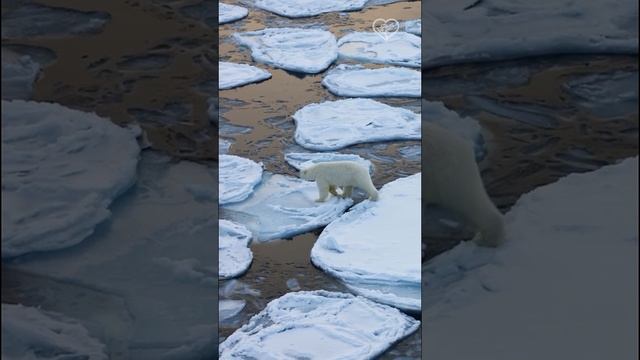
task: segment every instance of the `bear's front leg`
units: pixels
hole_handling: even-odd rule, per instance
[[[315,201],[318,202],[324,202],[327,198],[329,194],[329,190],[330,186],[327,182],[321,180],[317,180],[317,185],[319,193],[319,198]]]

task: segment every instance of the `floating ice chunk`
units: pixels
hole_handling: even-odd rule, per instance
[[[633,0],[597,0],[585,2],[546,0],[535,1],[521,0],[510,1],[506,0],[479,1],[461,0],[437,0],[424,7],[422,17],[425,21],[430,36],[424,38],[425,44],[423,63],[426,68],[455,63],[502,60],[515,58],[555,54],[603,53],[638,53],[638,3]]]
[[[270,302],[262,312],[251,318],[250,322],[239,329],[226,339],[220,346],[220,360],[233,359],[238,357],[261,358],[267,353],[274,359],[297,358],[325,360],[334,359],[351,360],[372,359],[381,354],[394,343],[412,333],[419,327],[419,322],[393,308],[372,302],[364,298],[342,293],[323,291],[292,292]]]
[[[252,253],[248,246],[252,236],[250,231],[242,225],[226,220],[219,220],[219,279],[226,279],[236,277],[245,272],[251,264],[253,257]]]
[[[231,140],[223,138],[219,138],[219,149],[218,147],[219,154],[228,154],[230,148],[233,143]]]
[[[421,122],[420,115],[408,110],[391,106],[369,99],[354,98],[350,99],[309,104],[296,112],[293,116],[296,123],[295,140],[299,145],[309,149],[322,151],[339,149],[358,143],[399,140],[417,140],[421,138]]]
[[[421,74],[419,71],[403,68],[390,67],[373,69],[367,69],[360,65],[352,65],[340,64],[328,72],[321,83],[334,94],[341,96],[352,97],[372,97],[376,96],[391,97],[421,97]]]
[[[235,21],[243,18],[248,15],[248,10],[245,8],[240,6],[222,3],[218,2],[218,9],[219,13],[218,20],[219,24],[223,24]]]
[[[402,25],[403,25],[405,32],[413,34],[419,36],[421,36],[421,19],[416,19],[418,20],[412,20],[404,21]]]
[[[474,151],[477,159],[482,159],[486,154],[486,149],[481,127],[477,120],[469,117],[465,117],[461,116],[455,112],[446,108],[442,102],[423,101],[422,104],[422,115],[427,122],[434,123],[457,135],[473,144]]]
[[[293,18],[308,17],[318,15],[323,13],[332,12],[354,11],[362,9],[368,0],[325,0],[321,1],[313,0],[297,0],[293,1],[283,0],[258,0],[254,3],[256,7],[272,12],[282,16]]]
[[[218,304],[219,308],[218,307],[219,315],[219,322],[223,323],[228,320],[237,315],[243,310],[247,302],[243,300],[220,300]]]
[[[270,78],[271,74],[267,71],[250,65],[225,62],[219,61],[219,89],[222,90],[241,86],[255,82],[259,82]]]
[[[505,217],[507,242],[498,249],[479,248],[472,243],[465,243],[430,260],[423,274],[426,288],[424,301],[430,324],[422,334],[426,350],[425,359],[506,358],[520,357],[523,348],[528,348],[527,358],[547,358],[550,349],[563,358],[599,359],[603,353],[616,358],[633,358],[637,353],[638,328],[636,315],[638,307],[638,157],[588,173],[573,174],[522,196]],[[502,345],[498,351],[494,345],[497,338]],[[454,328],[456,333],[455,340],[450,337]]]
[[[104,344],[92,337],[84,326],[77,321],[57,313],[44,311],[31,307],[2,303],[2,359],[46,359],[79,358],[93,360],[108,359]]]
[[[292,291],[299,291],[301,288],[299,282],[296,278],[291,278],[286,281],[287,288]]]
[[[219,160],[219,201],[220,205],[241,201],[247,198],[253,192],[254,188],[262,180],[262,165],[248,159],[233,155],[220,155]]]
[[[315,201],[318,197],[318,190],[315,183],[297,178],[280,175],[265,174],[261,185],[257,187],[251,197],[242,202],[225,206],[224,208],[249,215],[242,219],[238,218],[233,220],[240,222],[251,230],[257,240],[263,241],[294,236],[323,226],[338,218],[353,202],[351,199],[332,197],[321,203]]]
[[[341,280],[358,293],[374,300],[410,311],[419,311],[421,298],[421,173],[394,180],[381,188],[378,201],[363,201],[339,218],[328,225],[322,232],[311,251],[311,260],[318,267]]]
[[[311,73],[318,73],[326,69],[337,57],[337,48],[335,36],[329,31],[317,29],[285,28],[269,28],[258,31],[239,33],[234,34],[234,38],[240,43],[251,48],[253,60],[294,72]]]
[[[371,174],[373,171],[373,165],[370,161],[363,158],[358,155],[352,154],[330,153],[324,152],[322,153],[291,153],[285,154],[285,161],[298,170],[301,170],[302,168],[316,163],[334,161],[353,161],[362,165],[363,167],[368,168]]]
[[[30,99],[33,91],[33,85],[40,71],[40,67],[38,63],[33,61],[31,57],[27,55],[21,55],[4,48],[2,50],[2,99]]]
[[[404,32],[397,32],[386,39],[377,33],[371,32],[353,32],[339,39],[338,43],[339,53],[340,57],[366,62],[415,67],[420,67],[421,61],[421,38],[415,35]]]
[[[92,233],[96,225],[110,217],[109,204],[135,182],[139,150],[135,132],[117,126],[94,114],[77,111],[55,104],[16,100],[2,102],[2,182],[2,257],[14,257],[28,252],[55,250],[78,244]]]

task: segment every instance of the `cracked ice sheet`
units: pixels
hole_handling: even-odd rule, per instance
[[[526,0],[434,0],[422,8],[422,18],[430,35],[426,37],[423,64],[426,68],[456,63],[503,60],[524,57],[557,54],[595,53],[627,53],[632,54],[638,52],[638,3],[634,0],[563,1],[551,0],[530,1]]]
[[[329,31],[317,29],[287,28],[268,28],[263,30],[233,34],[234,38],[241,44],[247,46],[251,49],[253,60],[290,71],[315,74],[323,71],[337,59],[337,48],[335,36]]]
[[[350,199],[344,199],[331,196],[324,202],[320,203],[315,201],[318,197],[318,190],[315,182],[282,175],[265,173],[262,182],[248,199],[238,203],[226,205],[223,209],[227,210],[231,219],[244,225],[254,234],[256,240],[264,241],[291,237],[324,226],[337,218],[354,202]]]
[[[323,230],[311,251],[311,260],[318,267],[341,280],[354,291],[373,300],[409,311],[420,311],[421,305],[421,173],[392,181],[381,188],[378,201],[365,200],[331,223]]]
[[[263,170],[262,165],[251,160],[233,155],[219,155],[219,191],[220,197],[218,202],[222,205],[245,200],[254,191],[254,187],[261,182]]]
[[[353,97],[421,97],[421,72],[405,68],[389,67],[373,69],[369,69],[365,68],[361,65],[354,65],[340,64],[329,71],[322,81],[322,83],[329,91],[338,96]]]
[[[387,40],[377,33],[371,32],[355,32],[342,37],[338,41],[339,54],[341,58],[352,59],[357,61],[373,63],[415,67],[420,67],[421,63],[421,38],[415,35],[404,32],[395,32]]]
[[[122,128],[94,114],[70,109],[56,104],[15,100],[2,102],[2,257],[7,258],[31,252],[57,250],[78,244],[93,233],[95,227],[111,216],[110,204],[135,183],[138,159],[140,150],[136,138],[138,130]]]
[[[436,124],[445,129],[455,134],[471,143],[477,159],[482,159],[486,154],[486,147],[481,127],[477,120],[469,117],[464,117],[453,111],[446,108],[442,102],[434,101],[430,101],[422,100],[422,115],[425,121]]]
[[[171,358],[172,354],[191,352],[183,358],[210,358],[215,356],[217,313],[214,304],[217,299],[217,265],[212,255],[217,251],[214,239],[217,229],[217,205],[215,201],[197,201],[187,188],[191,186],[215,185],[216,177],[215,168],[186,161],[175,163],[168,157],[144,150],[139,166],[137,183],[113,204],[111,221],[97,228],[93,235],[80,245],[60,251],[29,255],[6,263],[18,270],[78,285],[83,285],[123,299],[130,319],[123,321],[128,327],[114,329],[112,316],[95,317],[95,306],[85,306],[82,302],[73,308],[74,317],[82,322],[92,318],[94,328],[105,330],[95,336],[105,343],[123,344],[121,358],[144,359],[156,359]],[[102,338],[103,334],[112,334],[107,340]]]
[[[393,344],[417,330],[420,322],[390,307],[378,304],[361,297],[348,294],[320,290],[293,292],[271,301],[263,311],[251,318],[250,322],[237,330],[220,345],[220,360],[244,357],[266,359],[264,354],[269,354],[269,359],[299,358],[325,360],[353,360],[372,359],[381,354]]]
[[[321,1],[313,0],[256,0],[255,5],[257,7],[277,14],[283,16],[293,18],[308,17],[330,12],[356,11],[362,9],[368,0],[325,0]]]
[[[252,236],[251,232],[244,226],[227,220],[219,220],[219,246],[218,250],[219,262],[218,275],[220,279],[227,279],[239,276],[245,272],[251,264],[253,257],[252,253],[248,246],[251,240]]]
[[[295,141],[304,148],[321,151],[335,150],[355,144],[362,143],[398,140],[419,140],[421,136],[421,115],[405,109],[391,106],[369,99],[354,98],[350,99],[309,104],[296,112],[293,116],[296,124]]]
[[[285,154],[285,161],[298,170],[300,170],[304,167],[321,162],[342,161],[353,161],[358,163],[369,170],[370,173],[373,173],[373,165],[370,161],[355,154],[351,154],[331,153],[323,152],[321,153],[289,153]]]
[[[92,337],[84,326],[78,321],[54,312],[43,311],[36,308],[2,303],[2,358],[7,360],[14,359],[26,359],[79,358],[91,360],[108,360],[104,344]]]
[[[218,9],[219,13],[218,18],[218,24],[224,24],[239,20],[247,16],[249,11],[244,7],[228,4],[222,3],[218,3]]]
[[[429,314],[429,326],[424,329],[425,358],[434,359],[532,359],[555,358],[569,359],[636,358],[638,353],[638,157],[588,173],[573,174],[522,196],[505,217],[507,242],[498,249],[479,248],[472,243],[464,243],[432,259],[426,264],[423,276],[425,283],[425,313]]]
[[[226,62],[219,61],[219,90],[223,90],[241,86],[256,82],[259,82],[271,78],[271,74],[267,71],[251,65]]]

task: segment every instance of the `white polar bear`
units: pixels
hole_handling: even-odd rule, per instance
[[[458,214],[478,231],[474,240],[478,245],[492,247],[499,246],[504,240],[504,227],[503,216],[491,201],[486,192],[481,179],[471,144],[467,141],[448,131],[436,125],[429,123],[422,123],[425,129],[423,143],[422,167],[425,174],[423,178],[423,188],[426,204],[433,204],[441,206]]]
[[[378,192],[372,182],[368,169],[353,161],[334,161],[330,162],[321,162],[302,168],[300,172],[300,178],[311,181],[315,180],[317,184],[319,192],[319,198],[315,201],[324,202],[330,193],[335,196],[350,197],[354,186],[361,189],[369,194],[369,199],[375,201],[378,199]],[[337,194],[336,187],[343,187],[342,194]]]

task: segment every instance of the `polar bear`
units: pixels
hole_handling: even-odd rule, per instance
[[[369,195],[369,199],[375,201],[378,199],[378,192],[372,182],[368,169],[353,161],[333,161],[329,162],[322,162],[301,168],[300,177],[306,180],[312,181],[316,181],[319,192],[319,198],[315,201],[323,202],[327,199],[329,192],[335,196],[350,197],[354,186],[361,189]],[[337,187],[342,187],[342,194],[337,193]]]
[[[474,240],[478,245],[492,247],[499,246],[504,240],[504,227],[503,216],[491,201],[485,190],[479,172],[472,147],[469,142],[437,125],[430,123],[423,123],[424,130],[422,166],[424,174],[423,179],[423,194],[427,204],[434,204],[455,212],[476,229],[477,233]]]

